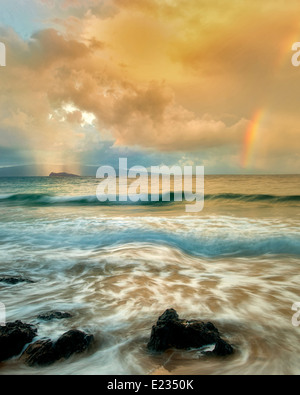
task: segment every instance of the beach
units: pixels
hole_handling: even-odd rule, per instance
[[[163,374],[173,375],[232,374],[300,374],[299,328],[292,324],[294,303],[300,302],[300,274],[299,269],[300,247],[300,187],[300,176],[205,176],[205,206],[202,212],[191,214],[185,213],[185,202],[162,202],[150,204],[118,204],[100,203],[95,196],[99,180],[91,177],[61,178],[38,177],[0,178],[0,277],[23,277],[31,281],[15,284],[0,283],[0,302],[6,306],[7,322],[22,321],[38,327],[38,339],[47,338],[54,340],[67,331],[75,328],[94,335],[95,341],[89,351],[46,367],[29,367],[16,357],[0,365],[0,374],[61,374],[140,375]],[[234,354],[225,358],[207,357],[200,349],[182,350],[171,349],[161,354],[148,353],[147,347],[152,327],[160,315],[168,308],[174,308],[182,317],[214,323],[222,335],[234,348]],[[70,312],[71,318],[46,321],[38,319],[39,315],[50,311]]]

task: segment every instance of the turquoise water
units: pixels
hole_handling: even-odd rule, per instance
[[[299,374],[300,364],[299,328],[292,326],[292,305],[300,300],[300,273],[299,269],[300,245],[300,176],[206,176],[205,181],[205,207],[201,213],[186,214],[184,202],[163,202],[142,204],[100,203],[95,196],[99,180],[91,178],[0,178],[0,276],[25,276],[36,282],[32,284],[6,285],[0,283],[0,301],[6,305],[8,321],[21,320],[38,324],[40,337],[46,336],[54,339],[72,327],[92,332],[98,341],[91,352],[45,369],[34,369],[26,367],[16,359],[0,366],[0,374],[150,374],[154,373],[183,374]],[[174,307],[182,317],[213,321],[237,350],[227,361],[203,358],[197,350],[182,353],[173,350],[159,357],[147,354],[146,346],[152,326],[160,314],[168,307]],[[70,311],[74,317],[70,320],[41,323],[36,318],[39,314],[53,309]]]

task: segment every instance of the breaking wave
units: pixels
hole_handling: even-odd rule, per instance
[[[35,206],[60,206],[95,206],[99,205],[103,206],[108,205],[155,205],[175,203],[180,203],[181,199],[184,203],[186,201],[184,192],[180,198],[180,193],[168,192],[159,195],[159,199],[156,201],[152,201],[151,195],[143,195],[143,198],[137,202],[133,202],[128,198],[126,202],[121,197],[117,197],[116,201],[110,201],[100,202],[96,195],[78,196],[59,196],[44,194],[20,194],[0,195],[0,205]],[[205,201],[227,201],[250,203],[282,204],[283,203],[300,203],[300,195],[286,195],[282,196],[276,195],[254,194],[242,194],[224,193],[222,194],[209,194],[205,195]]]

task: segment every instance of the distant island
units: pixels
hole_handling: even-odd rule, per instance
[[[50,177],[80,177],[80,176],[68,173],[63,172],[61,173],[56,173],[52,172],[49,176]]]

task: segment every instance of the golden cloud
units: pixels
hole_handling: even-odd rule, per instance
[[[258,155],[266,159],[278,150],[284,153],[299,150],[299,133],[294,123],[298,120],[297,100],[300,89],[300,72],[290,65],[291,47],[294,39],[300,40],[300,27],[297,17],[298,4],[292,0],[287,6],[285,2],[227,1],[214,3],[206,0],[161,0],[112,0],[108,2],[71,0],[58,3],[50,0],[39,0],[49,7],[63,9],[64,17],[58,12],[52,21],[57,27],[36,32],[29,40],[23,40],[14,31],[1,29],[0,39],[7,43],[9,66],[1,73],[0,94],[1,144],[11,145],[20,135],[40,153],[46,147],[56,152],[82,148],[85,127],[93,125],[100,138],[109,138],[119,146],[137,146],[165,151],[191,151],[222,147],[239,152],[248,126],[254,112],[260,107],[269,112],[269,123],[264,124]],[[74,111],[64,111],[66,105],[74,106]],[[290,139],[283,138],[288,129]],[[74,9],[78,10],[73,14],[64,14]],[[92,123],[85,122],[88,113]]]

